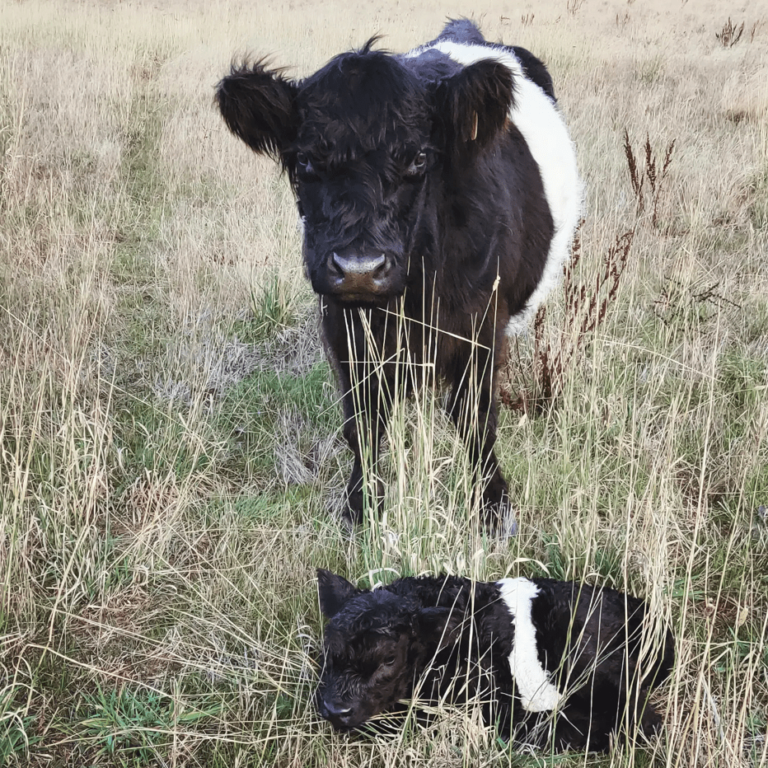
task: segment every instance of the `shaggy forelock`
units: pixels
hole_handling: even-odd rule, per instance
[[[374,591],[357,596],[346,604],[332,620],[326,629],[326,647],[333,652],[346,651],[351,647],[357,646],[364,647],[375,642],[377,637],[397,638],[402,632],[411,630],[414,607],[411,601],[383,590]]]
[[[393,57],[379,51],[342,53],[317,73],[303,82],[299,94],[299,112],[302,122],[298,143],[304,149],[327,148],[328,161],[347,162],[384,147],[396,147],[421,143],[430,133],[428,94],[418,78]]]

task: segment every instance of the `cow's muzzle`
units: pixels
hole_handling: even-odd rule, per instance
[[[367,253],[348,249],[333,252],[327,260],[328,281],[331,292],[343,300],[360,301],[371,300],[392,294],[394,285],[393,274],[393,258],[385,253]]]

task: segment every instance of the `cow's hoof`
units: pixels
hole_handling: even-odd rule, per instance
[[[513,508],[508,504],[500,516],[495,531],[495,535],[502,540],[511,538],[516,536],[518,532],[518,525]]]
[[[350,530],[354,530],[357,526],[361,524],[363,519],[362,504],[359,509],[347,499],[344,504],[341,516],[342,521]]]
[[[371,511],[370,506],[372,502],[376,505],[375,510],[380,516],[382,512],[384,500],[383,493],[383,487],[380,482],[375,489],[377,495],[373,498],[362,490],[359,486],[355,487],[351,481],[346,490],[341,515],[342,519],[351,529],[362,524],[367,514]],[[351,485],[354,490],[349,490]]]
[[[514,511],[511,506],[508,506],[503,517],[497,534],[500,538],[505,539],[511,538],[517,535],[518,531],[518,525]]]
[[[485,527],[491,535],[503,540],[516,536],[518,528],[515,512],[508,495],[504,493],[500,502],[487,502],[484,511],[484,519]]]

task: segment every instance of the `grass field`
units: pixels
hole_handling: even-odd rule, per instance
[[[755,3],[567,0],[467,4],[283,2],[266,11],[263,3],[0,2],[0,765],[19,766],[555,766],[764,766],[768,759],[768,5]],[[498,451],[517,506],[519,534],[508,542],[486,538],[470,514],[466,458],[435,397],[425,393],[395,415],[385,458],[386,514],[350,535],[336,514],[352,461],[340,435],[338,394],[317,337],[316,306],[302,271],[296,216],[285,178],[228,134],[212,105],[212,89],[235,53],[271,53],[296,76],[308,74],[334,54],[383,32],[382,46],[401,51],[436,36],[447,14],[478,18],[487,37],[525,46],[548,62],[588,188],[581,257],[573,279],[591,287],[616,236],[636,231],[625,272],[603,322],[565,367],[557,404],[541,415],[502,408]],[[328,567],[367,587],[403,575],[448,571],[481,579],[544,574],[616,586],[646,597],[677,637],[679,663],[657,700],[666,722],[661,738],[604,756],[516,754],[479,724],[476,710],[446,711],[428,728],[410,727],[394,738],[351,739],[334,734],[310,706],[316,673],[311,660],[322,634],[313,569]],[[512,395],[535,388],[534,335],[513,338],[507,386]],[[572,324],[560,289],[550,297],[543,333],[554,350],[568,348]],[[624,150],[625,130],[646,180],[640,213]],[[668,171],[652,191],[647,173],[646,138],[657,166],[674,140]]]

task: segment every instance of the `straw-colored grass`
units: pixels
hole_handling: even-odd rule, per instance
[[[755,5],[553,0],[512,5],[291,3],[56,3],[0,1],[0,763],[16,766],[480,766],[485,765],[756,766],[768,763],[768,440],[768,9]],[[336,515],[351,462],[341,438],[339,398],[317,337],[316,305],[302,274],[296,216],[285,178],[227,133],[212,105],[212,88],[236,53],[270,54],[299,77],[379,31],[386,47],[400,51],[435,36],[446,15],[474,14],[489,38],[525,46],[547,61],[577,147],[588,194],[576,280],[591,284],[617,234],[636,229],[628,264],[602,325],[582,341],[566,370],[556,406],[540,416],[502,409],[499,454],[515,500],[520,533],[508,542],[486,537],[476,522],[465,452],[435,397],[425,391],[395,413],[380,472],[386,483],[385,513],[350,536]],[[480,579],[543,574],[608,584],[649,598],[656,616],[672,625],[679,647],[675,673],[657,698],[666,726],[658,739],[600,757],[515,754],[469,711],[442,711],[432,726],[372,739],[341,738],[319,719],[311,704],[321,627],[313,574],[320,565],[367,586],[403,575],[447,571]],[[641,164],[646,138],[658,159],[675,140],[674,155],[657,201],[638,215],[624,148],[625,130]],[[529,391],[536,377],[533,334],[511,340],[509,387]],[[556,349],[568,319],[561,290],[550,298],[544,336]],[[717,36],[729,20],[746,26],[738,42],[726,47]]]

